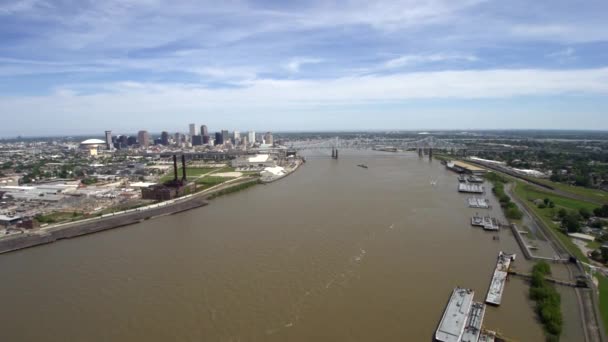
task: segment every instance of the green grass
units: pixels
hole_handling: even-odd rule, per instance
[[[71,212],[54,212],[44,215],[38,215],[35,217],[38,222],[42,224],[47,223],[51,224],[56,223],[67,222],[76,220],[82,218],[83,215],[80,212],[75,214]]]
[[[547,227],[549,227],[566,248],[572,254],[578,259],[584,262],[589,263],[587,256],[572,242],[571,238],[561,231],[560,224],[553,222],[553,218],[560,208],[564,208],[568,210],[574,210],[578,211],[581,208],[586,208],[592,211],[597,206],[591,203],[571,199],[538,190],[532,186],[517,180],[514,191],[517,196],[521,199],[528,208],[531,211],[543,221]],[[548,198],[556,204],[556,208],[550,208],[540,209],[530,201],[537,199],[543,199]]]
[[[235,178],[231,177],[223,177],[211,176],[207,176],[196,180],[197,188],[198,189],[203,189],[203,190],[217,185],[223,183]]]
[[[258,179],[255,180],[249,181],[224,189],[212,194],[209,198],[210,199],[211,199],[224,195],[240,191],[248,188],[260,183]]]
[[[186,170],[186,174],[188,178],[192,178],[200,176],[208,173],[215,170],[218,170],[218,168],[187,168]],[[160,182],[164,182],[172,180],[174,177],[173,171],[170,171],[170,172],[162,177],[161,176]],[[182,173],[182,169],[178,167],[178,178],[181,178]]]
[[[596,276],[599,282],[599,299],[600,303],[599,305],[600,309],[600,313],[603,323],[605,331],[608,330],[608,279],[602,275],[596,273]]]
[[[540,183],[545,184],[559,190],[580,196],[584,196],[591,200],[594,200],[599,202],[608,204],[608,192],[600,190],[587,188],[578,186],[574,186],[562,183],[554,182],[547,179],[535,179],[534,180]]]

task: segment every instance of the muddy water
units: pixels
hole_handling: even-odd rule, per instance
[[[452,289],[458,285],[475,289],[477,301],[484,301],[498,250],[521,253],[509,229],[494,234],[469,226],[470,216],[480,209],[467,209],[466,196],[458,193],[456,176],[438,163],[410,154],[341,152],[339,161],[313,156],[299,171],[283,180],[216,199],[207,207],[102,233],[0,256],[0,312],[2,341],[392,341],[430,341]],[[517,341],[543,341],[543,334],[527,296],[528,287],[521,279],[509,280],[500,308],[488,308],[484,326]],[[522,256],[515,263],[520,270],[530,268]],[[502,217],[496,204],[492,215]],[[361,163],[369,165],[368,170],[355,166]],[[576,328],[569,333],[576,338]],[[564,300],[574,307],[575,301]]]

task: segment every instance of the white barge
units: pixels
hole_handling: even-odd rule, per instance
[[[479,184],[462,183],[458,183],[458,191],[464,193],[475,193],[480,194],[484,193],[484,186]]]
[[[508,254],[501,251],[498,256],[497,263],[489,288],[486,299],[486,304],[496,305],[496,306],[500,305],[503,293],[505,283],[508,276],[508,273],[511,262],[515,260],[515,254]]]
[[[438,327],[435,334],[435,340],[442,342],[459,342],[463,336],[471,307],[473,303],[474,291],[470,289],[457,287],[453,291]]]
[[[472,198],[468,198],[468,203],[470,208],[489,209],[490,207],[489,200],[485,198],[470,197]]]

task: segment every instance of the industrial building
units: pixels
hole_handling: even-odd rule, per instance
[[[182,179],[178,178],[177,156],[173,154],[174,175],[174,179],[163,184],[159,184],[146,187],[142,187],[142,199],[146,199],[160,201],[170,200],[175,198],[195,192],[196,188],[196,183],[187,181],[187,169],[184,155],[182,155]]]

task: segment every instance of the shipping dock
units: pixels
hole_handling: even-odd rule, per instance
[[[462,174],[458,176],[458,181],[461,183],[466,183],[466,176]]]
[[[480,216],[476,214],[476,215],[471,218],[471,225],[473,226],[477,226],[481,227],[485,230],[494,231],[498,231],[500,228],[500,224],[496,218],[493,218],[489,216]]]
[[[484,193],[484,188],[482,185],[478,184],[459,183],[458,187],[458,191],[460,192],[467,193],[475,193],[480,194]]]
[[[501,251],[498,256],[497,263],[490,285],[487,295],[486,300],[486,304],[496,305],[496,306],[500,305],[505,283],[508,276],[508,273],[511,262],[515,260],[516,254],[508,254]]]
[[[486,307],[484,303],[473,302],[474,290],[458,287],[454,289],[435,334],[435,340],[442,342],[477,342],[482,334],[482,326]]]
[[[468,203],[470,208],[489,209],[490,207],[489,200],[485,198],[481,198],[471,197],[472,198],[468,198]]]

